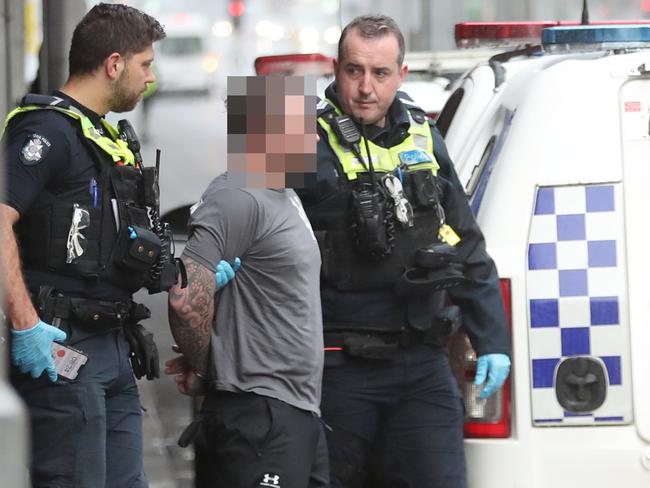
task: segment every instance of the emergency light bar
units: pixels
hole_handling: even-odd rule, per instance
[[[542,44],[545,50],[550,52],[569,51],[584,51],[620,49],[650,48],[650,25],[602,25],[598,26],[588,25],[564,26],[545,29],[542,33]]]
[[[531,22],[468,22],[455,24],[455,38],[457,47],[461,48],[484,47],[504,47],[540,43],[543,29],[557,27],[581,26],[579,22],[575,21],[535,21]],[[598,21],[582,27],[637,25],[650,24],[648,21]]]
[[[304,75],[310,75],[325,76],[333,74],[333,58],[320,53],[313,53],[309,54],[293,54],[264,56],[256,58],[254,65],[256,74],[265,76],[270,74],[291,75],[301,76]]]
[[[516,45],[538,42],[541,37],[541,33],[544,28],[559,25],[559,22],[502,22],[498,23],[490,22],[467,22],[455,24],[455,38],[457,46],[461,48],[465,48],[483,46],[493,46]]]

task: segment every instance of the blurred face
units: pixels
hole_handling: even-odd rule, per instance
[[[363,118],[364,124],[372,124],[383,127],[386,114],[395,97],[396,93],[407,73],[407,67],[398,65],[399,46],[396,36],[389,34],[378,38],[368,39],[361,37],[356,30],[351,30],[344,40],[343,51],[343,59],[336,60],[335,69],[338,96],[341,107],[346,114],[352,115],[357,119]]]
[[[252,188],[303,188],[311,186],[316,170],[316,80],[294,76],[276,76],[258,77],[228,77],[228,173],[237,186]]]
[[[142,95],[147,88],[147,84],[155,81],[155,77],[153,73],[152,66],[154,56],[152,46],[143,51],[125,59],[124,68],[118,79],[114,82],[110,102],[109,110],[115,112],[126,112],[132,110],[142,98]]]

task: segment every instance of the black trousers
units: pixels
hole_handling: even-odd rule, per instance
[[[418,345],[398,350],[392,360],[371,360],[348,356],[342,352],[326,352],[323,386],[322,412],[324,421],[333,429],[328,432],[332,488],[467,488],[463,432],[464,406],[457,382],[452,374],[445,347]]]
[[[276,399],[255,394],[213,391],[206,396],[200,413],[201,425],[195,444],[197,459],[201,459],[202,468],[201,479],[197,479],[197,486],[204,488],[324,488],[329,486],[329,472],[327,448],[322,422],[314,413],[299,409]]]

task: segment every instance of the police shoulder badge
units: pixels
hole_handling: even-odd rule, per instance
[[[20,152],[20,158],[23,163],[28,166],[32,166],[41,162],[48,153],[51,146],[51,142],[43,136],[38,134],[31,134],[26,140]]]

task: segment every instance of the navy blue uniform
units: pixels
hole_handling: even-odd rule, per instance
[[[322,408],[324,421],[334,429],[328,438],[333,487],[392,486],[420,488],[462,488],[466,486],[465,462],[463,447],[463,400],[449,365],[446,348],[430,344],[413,344],[399,349],[393,358],[381,360],[352,357],[341,351],[326,352]],[[447,222],[462,239],[456,247],[466,266],[465,275],[470,279],[469,283],[449,290],[453,302],[461,307],[463,323],[478,354],[508,353],[509,348],[499,284],[494,263],[486,253],[484,239],[468,205],[467,200],[439,132],[432,124],[434,154],[440,167],[437,178]],[[407,302],[391,288],[360,290],[338,290],[325,281],[321,283],[322,306],[327,347],[329,332],[364,330],[399,331],[408,329]],[[317,148],[317,186],[300,193],[303,204],[316,232],[320,231],[316,208],[324,205],[340,191],[344,172],[328,141],[328,134],[319,126],[320,141]],[[385,128],[369,127],[368,138],[381,147],[394,147],[408,136],[409,114],[405,105],[396,98],[388,111]],[[325,96],[336,105],[337,98],[335,85],[329,85]]]
[[[142,433],[140,400],[128,357],[129,349],[121,327],[103,328],[66,319],[60,326],[68,335],[67,343],[87,354],[89,358],[76,380],[70,381],[60,378],[54,384],[44,375],[35,380],[12,367],[12,381],[29,408],[32,431],[32,484],[37,487],[146,487],[147,483],[142,468]],[[112,164],[110,157],[96,150],[81,133],[79,122],[53,110],[38,110],[17,115],[11,120],[5,133],[8,193],[5,203],[17,210],[21,218],[63,197],[85,199],[98,177],[98,158],[107,158],[106,163]],[[49,285],[66,296],[112,301],[130,299],[129,289],[101,280],[67,276],[42,269],[24,269],[26,284],[32,294],[38,293],[40,286]],[[55,95],[63,98],[82,111],[103,135],[100,116],[58,91]]]
[[[91,180],[99,178],[96,160],[99,154],[81,134],[78,121],[52,110],[39,110],[34,112],[17,115],[10,123],[4,136],[6,142],[7,186],[7,197],[5,203],[17,210],[21,217],[31,210],[36,210],[51,203],[59,196],[85,196],[90,190]],[[53,273],[44,270],[24,269],[25,277],[28,286],[32,292],[37,291],[39,286],[48,284],[60,291],[76,296],[108,300],[128,298],[130,294],[128,290],[104,281],[94,281]],[[106,135],[100,123],[100,116],[59,92],[54,94],[69,101],[88,117],[102,134]],[[24,148],[35,136],[41,146],[40,157],[29,161],[24,153]]]

